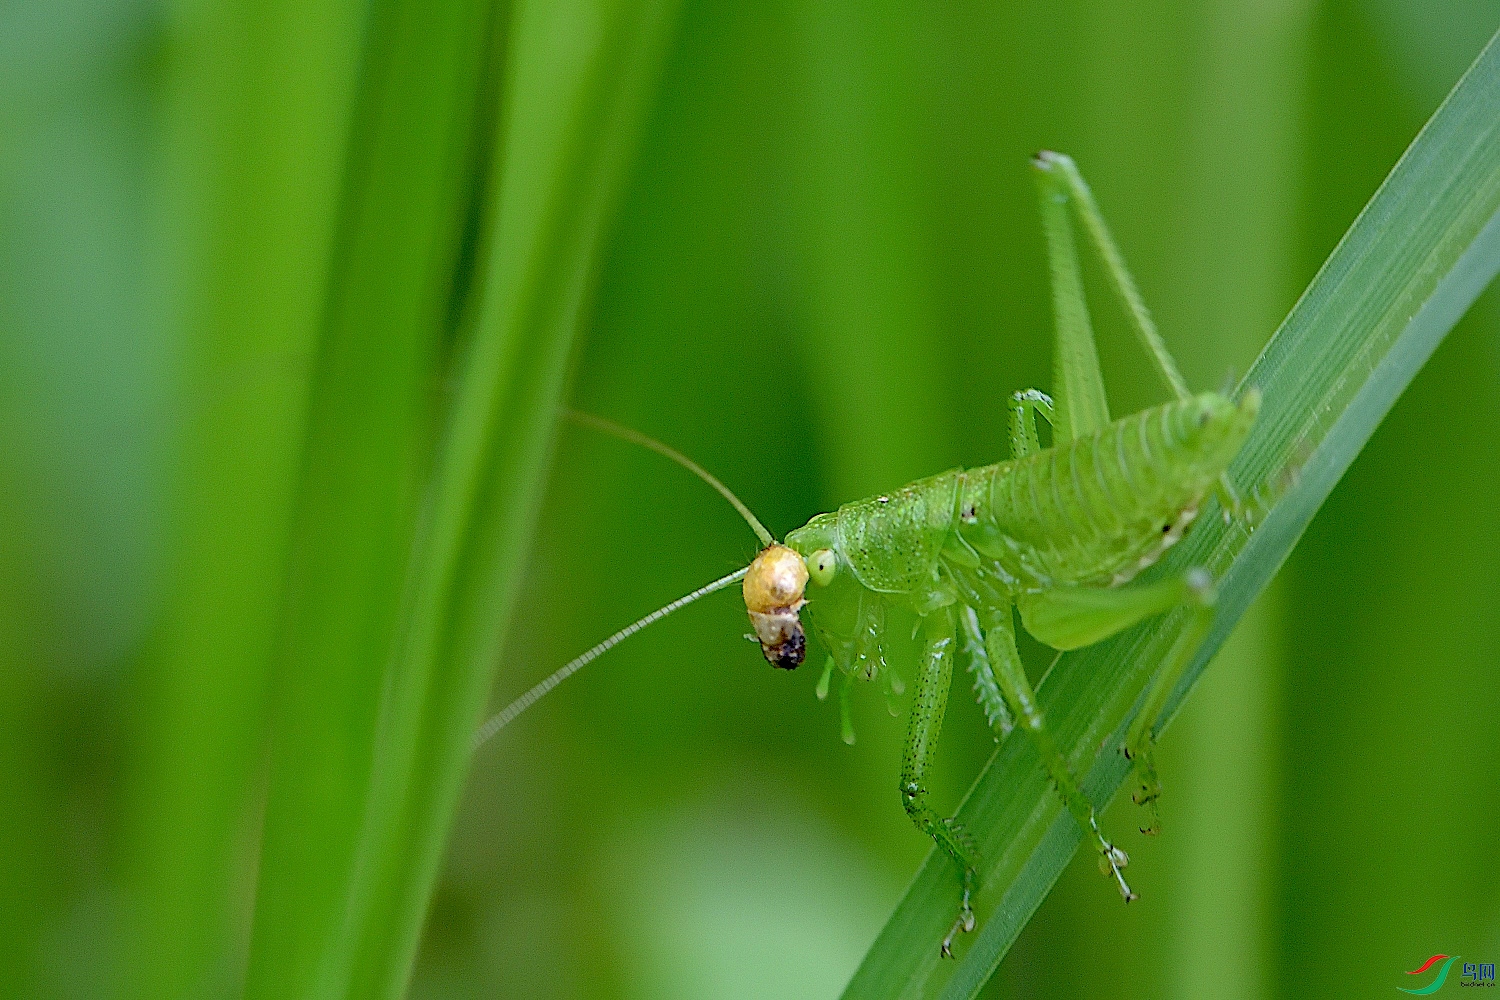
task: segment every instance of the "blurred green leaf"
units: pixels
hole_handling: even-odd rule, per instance
[[[151,644],[134,672],[124,865],[129,900],[122,945],[126,995],[173,998],[211,995],[235,988],[239,909],[245,833],[260,779],[268,678],[276,634],[304,423],[308,362],[316,346],[336,227],[344,152],[363,21],[362,5],[342,0],[171,6],[164,63],[165,119],[152,190],[157,197],[152,267],[162,296],[151,317],[180,336],[179,430],[168,493],[168,584]]]
[[[1222,580],[1215,629],[1173,697],[1175,708],[1256,594],[1275,574],[1329,493],[1419,368],[1500,268],[1500,45],[1493,39],[1377,192],[1245,378],[1264,391],[1266,400],[1257,428],[1231,470],[1238,482],[1278,493],[1275,505],[1253,534],[1209,517],[1167,561],[1163,573],[1205,564]],[[1011,737],[1000,746],[958,814],[977,836],[986,866],[979,903],[981,927],[956,963],[940,963],[936,946],[952,917],[957,892],[949,860],[931,855],[844,994],[848,997],[973,996],[979,991],[1071,858],[1081,837],[1049,786],[1029,740]],[[1153,666],[1184,624],[1175,615],[1060,659],[1046,677],[1039,695],[1054,729],[1095,802],[1107,802],[1129,771],[1118,746]]]
[[[323,992],[331,996],[396,997],[403,995],[471,750],[472,736],[488,694],[538,505],[568,360],[594,275],[599,247],[676,12],[672,3],[592,0],[558,3],[517,2],[507,31],[498,143],[484,211],[483,255],[470,336],[459,348],[457,384],[442,430],[434,479],[425,501],[380,702],[368,804],[356,854],[345,928],[323,965]]]
[[[491,135],[482,70],[491,53],[492,5],[486,0],[440,5],[388,0],[371,8],[326,317],[315,369],[271,725],[271,760],[246,993],[266,997],[308,997],[343,923],[355,846],[362,821],[382,673],[376,666],[387,662],[423,479],[430,465],[441,347],[449,339],[467,213]]]

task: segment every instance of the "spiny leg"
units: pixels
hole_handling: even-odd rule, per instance
[[[1093,806],[1084,794],[1047,728],[1016,649],[1011,607],[1004,607],[985,610],[983,624],[989,658],[1001,689],[1020,725],[1028,731],[1065,805],[1087,835],[1091,836],[1099,853],[1101,871],[1114,877],[1126,902],[1136,899],[1120,871],[1129,862],[1126,853],[1105,838],[1098,825]]]
[[[982,631],[974,607],[964,606],[959,609],[958,619],[962,652],[968,669],[974,680],[974,693],[998,740],[1009,734],[1014,727],[1014,719],[1001,691],[989,660]]]
[[[903,806],[917,828],[925,833],[960,866],[962,873],[962,893],[959,915],[942,942],[942,956],[951,957],[952,940],[957,933],[971,931],[976,924],[970,902],[977,883],[977,862],[973,846],[956,823],[939,816],[928,803],[925,782],[941,731],[950,686],[955,639],[954,615],[951,608],[942,608],[926,616],[923,623],[925,638],[922,664],[916,679],[900,783]]]
[[[1157,671],[1141,708],[1127,733],[1125,744],[1125,754],[1134,763],[1132,799],[1147,810],[1147,825],[1140,828],[1142,833],[1155,835],[1161,829],[1157,803],[1162,791],[1154,762],[1154,733],[1168,700],[1212,626],[1214,593],[1210,584],[1198,593],[1198,605],[1190,611],[1190,619],[1167,653]]]
[[[1113,290],[1121,302],[1131,323],[1167,388],[1180,400],[1190,395],[1175,362],[1162,340],[1116,245],[1088,186],[1070,156],[1044,150],[1033,159],[1044,199],[1072,204],[1105,268],[1106,275]]]

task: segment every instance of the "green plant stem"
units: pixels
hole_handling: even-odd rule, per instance
[[[1266,395],[1259,424],[1231,470],[1237,482],[1277,491],[1277,500],[1255,532],[1219,521],[1214,510],[1162,567],[1167,574],[1196,564],[1208,567],[1222,582],[1215,627],[1169,703],[1176,707],[1260,589],[1274,576],[1324,500],[1422,364],[1500,268],[1500,47],[1493,38],[1381,186],[1245,377]],[[1073,854],[1081,833],[1048,784],[1031,743],[1014,735],[1001,744],[959,811],[959,820],[978,838],[984,865],[979,901],[980,929],[956,963],[940,963],[937,948],[954,906],[953,873],[947,858],[931,855],[845,991],[845,997],[971,997],[978,993]],[[1039,696],[1054,731],[1095,803],[1108,802],[1128,772],[1119,742],[1159,658],[1184,625],[1183,615],[1175,615],[1061,658],[1044,680]]]

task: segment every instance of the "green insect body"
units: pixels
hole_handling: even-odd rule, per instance
[[[950,471],[918,481],[890,494],[849,503],[788,534],[785,544],[810,562],[825,553],[808,607],[814,632],[847,682],[879,676],[887,661],[882,645],[888,606],[901,605],[924,620],[926,667],[917,687],[902,797],[919,825],[962,865],[971,866],[968,848],[951,823],[930,814],[922,784],[932,741],[924,731],[940,728],[949,681],[928,675],[950,671],[956,631],[968,640],[957,651],[973,676],[986,715],[1003,736],[1019,713],[1033,729],[1034,699],[1023,685],[1009,619],[1014,604],[1035,637],[1058,648],[1075,648],[1103,637],[1071,603],[1056,614],[1059,593],[1125,585],[1180,538],[1248,435],[1258,408],[1258,396],[1249,393],[1238,405],[1215,392],[1117,420],[1083,438],[979,469]],[[1106,634],[1182,600],[1181,587],[1144,591],[1147,601],[1108,602],[1102,626]],[[1011,677],[995,677],[996,660],[1014,668]],[[1100,851],[1118,861],[1118,851],[1099,837]]]
[[[949,471],[913,483],[891,494],[849,503],[788,534],[786,544],[807,558],[822,548],[836,552],[839,567],[871,594],[908,595],[919,614],[958,600],[954,582],[974,593],[1032,594],[1066,586],[1116,586],[1132,579],[1179,539],[1247,436],[1257,409],[1253,395],[1239,406],[1215,392],[1181,402],[1169,403],[1110,424],[1086,438],[981,468]]]
[[[1226,472],[1254,425],[1261,397],[1251,386],[1233,398],[1218,392],[1190,395],[1157,333],[1083,180],[1067,157],[1044,152],[1035,159],[1057,312],[1054,400],[1034,389],[1011,397],[1011,459],[981,468],[944,472],[813,518],[779,544],[724,485],[669,447],[594,417],[576,419],[651,448],[682,464],[729,498],[766,544],[754,562],[618,632],[542,682],[491,720],[476,737],[482,742],[564,679],[618,642],[689,602],[740,581],[752,625],[768,662],[793,669],[804,659],[803,606],[828,657],[816,693],[825,698],[835,669],[843,677],[839,696],[844,739],[853,742],[848,703],[854,682],[882,679],[892,700],[904,690],[887,634],[894,609],[916,616],[921,640],[899,789],[903,805],[916,826],[957,863],[961,879],[960,911],[940,949],[947,956],[955,936],[976,924],[970,901],[978,886],[978,856],[971,837],[928,804],[926,782],[943,722],[955,661],[971,675],[976,698],[999,738],[1019,725],[1035,743],[1058,792],[1127,900],[1136,898],[1121,873],[1129,858],[1100,832],[1093,809],[1049,733],[1016,648],[1014,615],[1037,640],[1061,650],[1085,646],[1177,606],[1190,608],[1189,624],[1157,669],[1142,708],[1126,735],[1125,750],[1135,763],[1135,800],[1150,810],[1145,832],[1155,832],[1158,785],[1152,760],[1152,733],[1168,696],[1212,622],[1213,585],[1201,568],[1146,584],[1134,580],[1185,533],[1210,495],[1216,495],[1227,518],[1240,506]],[[1082,223],[1140,340],[1175,400],[1119,420],[1110,419],[1073,244],[1070,209]],[[1052,426],[1052,444],[1042,448],[1036,422],[1038,413]]]

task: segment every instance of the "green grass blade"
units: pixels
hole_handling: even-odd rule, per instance
[[[343,217],[313,387],[271,729],[271,759],[246,992],[249,997],[306,997],[312,994],[321,959],[341,929],[363,809],[381,680],[377,665],[387,662],[422,481],[429,467],[440,347],[449,337],[449,309],[460,261],[466,209],[472,198],[476,148],[486,132],[476,127],[482,69],[490,53],[491,3],[481,0],[432,6],[409,0],[388,0],[372,5],[344,194]]]
[[[342,940],[329,956],[324,981],[328,994],[394,998],[403,994],[496,661],[540,499],[549,447],[571,348],[581,322],[601,239],[674,16],[671,2],[578,0],[564,3],[517,2],[506,35],[505,76],[495,169],[490,180],[479,297],[470,340],[463,346],[457,384],[414,554],[375,735],[371,785]]]
[[[1175,708],[1261,587],[1275,574],[1333,487],[1433,349],[1500,269],[1500,45],[1492,40],[1378,190],[1245,378],[1266,394],[1260,423],[1232,469],[1238,483],[1282,487],[1275,505],[1253,535],[1210,516],[1166,562],[1165,572],[1195,564],[1209,566],[1222,581],[1215,629],[1172,699]],[[1003,742],[959,811],[963,824],[977,836],[985,866],[978,906],[981,926],[953,963],[939,962],[937,947],[956,906],[956,880],[948,859],[931,855],[846,989],[845,997],[973,997],[983,986],[1070,859],[1081,836],[1053,793],[1029,740],[1013,737]],[[1160,656],[1184,624],[1177,614],[1058,660],[1038,693],[1053,729],[1096,804],[1108,801],[1129,772],[1119,748],[1123,732]]]
[[[234,877],[259,784],[269,667],[275,644],[306,399],[308,360],[315,349],[338,213],[340,175],[363,22],[363,5],[342,0],[295,3],[269,1],[228,5],[170,4],[163,60],[165,102],[159,159],[154,165],[155,278],[165,298],[152,321],[170,325],[181,342],[180,423],[173,446],[173,479],[166,504],[172,515],[162,606],[151,643],[133,675],[127,816],[122,854],[128,897],[121,947],[125,996],[199,998],[233,991],[238,970],[224,956],[236,954],[245,887]]]

